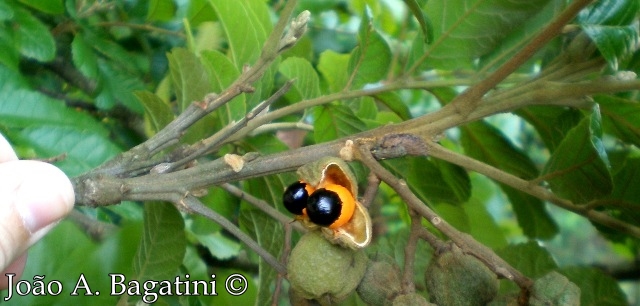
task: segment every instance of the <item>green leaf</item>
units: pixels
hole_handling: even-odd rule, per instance
[[[318,70],[321,74],[330,92],[338,92],[344,89],[347,83],[349,77],[346,72],[350,61],[350,54],[340,54],[330,50],[326,50],[320,54],[318,66]]]
[[[640,9],[640,2],[633,0],[608,0],[604,1],[598,1],[584,9],[578,14],[577,19],[578,23],[582,25],[596,24],[605,25],[626,25],[632,22],[636,18],[638,10]]]
[[[184,230],[184,221],[178,210],[172,205],[168,203],[154,202],[147,202],[145,206],[144,223],[143,236],[133,262],[134,271],[136,275],[136,279],[140,281],[149,280],[156,280],[167,279],[174,276],[182,262],[186,249],[186,242]]]
[[[472,68],[474,59],[486,54],[501,44],[503,39],[511,32],[537,13],[550,1],[544,0],[527,1],[527,5],[501,0],[478,1],[474,0],[455,0],[453,1],[437,1],[429,2],[426,11],[434,27],[434,38],[436,42],[429,48],[427,62],[432,67],[446,69]]]
[[[208,75],[200,61],[193,53],[183,48],[177,48],[167,55],[169,63],[169,68],[180,110],[185,110],[193,101],[201,101],[206,95],[212,91]]]
[[[576,203],[584,203],[610,194],[613,187],[608,160],[601,138],[601,120],[599,110],[596,106],[590,116],[586,117],[575,127],[571,130],[553,153],[545,167],[544,172],[550,187],[555,193]]]
[[[294,103],[301,100],[315,98],[320,95],[319,78],[315,70],[309,61],[305,59],[296,57],[289,57],[281,62],[278,68],[280,73],[286,77],[289,80],[296,79],[292,87],[285,96],[290,101]]]
[[[508,198],[510,203],[511,203],[519,225],[522,229],[524,234],[528,237],[534,239],[552,239],[559,231],[558,225],[555,222],[549,215],[545,208],[544,202],[537,198],[508,186],[504,184],[499,184],[501,188]]]
[[[241,245],[237,241],[223,235],[222,235],[220,231],[209,234],[194,234],[199,243],[206,247],[212,255],[216,258],[220,260],[227,260],[238,255],[241,249]],[[207,221],[211,222],[210,220]]]
[[[22,3],[40,11],[49,14],[54,15],[59,14],[63,14],[65,9],[63,0],[49,0],[45,1],[35,0],[18,0]]]
[[[352,51],[348,67],[348,72],[350,76],[349,83],[353,89],[357,89],[366,84],[375,83],[386,77],[391,60],[391,51],[388,45],[384,39],[373,27],[372,21],[368,18],[362,20],[359,33],[359,45]]]
[[[349,107],[342,105],[332,105],[327,105],[319,106],[314,109],[314,136],[316,143],[319,143],[336,139],[345,136],[357,133],[363,131],[366,127],[364,123],[359,118],[355,116],[353,112]]]
[[[124,106],[135,113],[142,114],[144,109],[137,98],[133,95],[133,91],[145,89],[145,87],[140,78],[126,71],[122,70],[115,66],[109,65],[112,63],[105,61],[99,61],[100,81],[100,91],[95,99],[95,103],[98,108],[105,109],[111,109],[119,104]]]
[[[438,161],[431,161],[422,157],[410,157],[408,156],[401,159],[396,159],[385,161],[385,165],[387,165],[399,176],[403,177],[409,186],[416,194],[420,199],[429,204],[441,203],[456,204],[461,204],[468,200],[470,193],[470,184],[467,172],[457,166]]]
[[[97,79],[98,75],[98,67],[97,58],[90,45],[87,43],[82,34],[77,34],[74,38],[71,45],[72,49],[72,59],[74,64],[76,68],[86,76],[92,79]]]
[[[46,25],[36,18],[29,12],[25,10],[16,8],[16,13],[13,21],[15,25],[11,27],[14,31],[14,39],[19,51],[23,56],[44,62],[50,61],[55,57],[56,48],[54,39]]]
[[[627,300],[624,294],[620,288],[617,280],[595,268],[583,267],[568,267],[560,270],[569,280],[577,285],[581,290],[580,305],[606,306],[627,305]]]
[[[411,114],[407,105],[403,102],[401,98],[397,92],[387,92],[385,93],[378,94],[373,97],[377,100],[376,101],[380,102],[390,109],[394,113],[403,120],[408,120],[412,118]]]
[[[403,0],[408,7],[411,12],[417,19],[421,29],[424,38],[424,42],[427,44],[431,43],[433,39],[433,27],[428,17],[424,12],[416,0]]]
[[[611,194],[605,201],[603,207],[607,212],[611,216],[631,224],[640,224],[640,158],[634,157],[626,160],[624,164],[620,169],[613,177],[613,184],[614,188]],[[600,231],[607,234],[607,238],[617,241],[624,241],[627,237],[609,228],[595,225]],[[606,204],[612,203],[611,206]]]
[[[598,95],[593,97],[600,106],[600,109],[603,116],[603,125],[606,131],[616,136],[626,142],[632,143],[640,147],[640,106],[637,102],[614,96]]]
[[[34,150],[38,157],[47,158],[65,154],[65,158],[55,165],[59,167],[69,176],[74,176],[83,173],[100,165],[121,152],[121,149],[112,143],[108,135],[103,135],[85,127],[80,127],[56,125],[39,124],[32,127],[25,128],[15,135],[20,141]]]
[[[610,67],[614,70],[618,70],[618,63],[623,59],[633,54],[640,46],[640,23],[636,22],[632,24],[624,26],[583,25],[582,27],[585,32],[595,43],[602,56],[606,59]]]
[[[66,107],[62,101],[48,97],[37,92],[19,88],[13,88],[9,85],[12,81],[3,77],[9,75],[3,75],[0,71],[0,81],[5,82],[0,91],[0,120],[3,125],[13,127],[25,127],[33,125],[41,125],[45,124],[74,126],[83,129],[90,129],[93,133],[106,136],[109,132],[87,113]]]
[[[174,18],[176,10],[176,6],[173,1],[159,0],[152,0],[148,2],[147,21],[169,21]]]
[[[550,106],[531,106],[520,109],[516,113],[534,127],[547,148],[553,152],[564,138],[570,129],[577,125],[583,116],[577,109],[566,109]]]
[[[492,216],[488,211],[485,202],[480,200],[475,197],[472,197],[463,207],[467,215],[470,229],[469,232],[477,241],[493,249],[505,247],[508,244],[503,230],[496,222]]]
[[[133,94],[139,99],[145,110],[145,123],[146,129],[151,136],[163,128],[174,119],[174,115],[169,104],[153,93],[146,91],[138,91]]]
[[[253,64],[260,54],[256,51],[261,49],[268,35],[272,29],[271,21],[266,3],[260,0],[208,0],[215,11],[223,27],[227,37],[232,60],[238,69],[242,69],[243,65],[249,65]]]
[[[537,169],[528,156],[511,144],[501,132],[484,122],[475,122],[462,127],[461,143],[465,151],[469,156],[524,179],[532,179],[537,177]],[[549,238],[555,235],[558,229],[555,223],[545,210],[544,204],[541,200],[502,184],[499,184],[511,202],[519,224],[527,236],[531,238]]]
[[[212,91],[219,93],[223,91],[237,79],[240,74],[238,70],[228,58],[218,51],[213,50],[201,52],[202,62],[209,76]],[[235,120],[239,120],[244,117],[247,111],[246,101],[244,95],[240,95],[227,103],[217,111],[218,116],[221,120],[221,127],[226,125]]]
[[[263,249],[271,254],[277,259],[281,256],[284,244],[284,231],[281,224],[261,211],[256,209],[249,209],[241,211],[240,222],[256,239],[258,243]],[[259,282],[260,286],[258,290],[257,305],[271,305],[274,296],[272,289],[275,284],[276,279],[278,275],[276,271],[267,263],[262,258],[259,262]]]
[[[509,263],[513,267],[528,277],[533,278],[538,278],[553,270],[557,269],[557,265],[549,252],[534,241],[514,245],[510,245],[502,249],[496,251],[496,254]],[[500,291],[505,292],[517,288],[512,282],[506,283],[502,281]]]

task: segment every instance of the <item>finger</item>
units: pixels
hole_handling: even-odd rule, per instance
[[[3,277],[0,277],[0,290],[7,289],[9,286],[8,277],[4,277],[8,273],[12,273],[16,274],[13,279],[15,283],[21,278],[26,262],[28,254],[24,253],[11,263],[1,274]]]
[[[64,173],[53,165],[36,161],[9,161],[0,164],[0,271],[8,266],[31,245],[49,231],[53,225],[71,211],[74,201],[74,195],[71,183]]]
[[[0,135],[0,163],[12,160],[16,160],[18,159],[12,147],[4,137],[1,133]]]

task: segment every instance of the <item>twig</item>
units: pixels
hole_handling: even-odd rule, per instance
[[[290,89],[295,80],[288,80],[282,87],[266,100],[261,103],[243,117],[239,122],[231,123],[211,136],[200,141],[187,149],[182,153],[187,156],[180,160],[169,164],[164,171],[168,172],[183,166],[208,152],[215,151],[220,148],[224,141],[239,130],[247,125],[247,123],[281,97]]]
[[[582,9],[592,2],[592,0],[577,0],[572,2],[565,10],[550,23],[545,28],[541,29],[537,35],[508,61],[490,75],[477,84],[471,87],[455,98],[450,105],[458,110],[464,116],[471,112],[481,100],[482,96],[511,74],[553,38],[562,33],[563,27],[571,21],[578,13]]]
[[[412,210],[409,211],[411,219],[411,228],[407,243],[405,247],[404,258],[404,263],[402,281],[402,289],[404,293],[413,293],[415,290],[415,285],[413,281],[414,275],[414,265],[417,246],[419,235],[419,229],[422,228],[421,223],[422,217]]]
[[[536,197],[583,216],[592,221],[622,232],[635,237],[640,238],[640,227],[630,224],[614,218],[604,213],[593,210],[586,206],[581,206],[574,204],[570,201],[557,196],[543,187],[535,185],[528,181],[466,156],[446,149],[435,143],[428,143],[429,150],[429,154],[434,157],[453,163],[469,170],[475,171],[484,175],[496,181],[500,182]]]
[[[367,186],[364,193],[363,194],[362,198],[361,203],[364,207],[369,208],[373,202],[377,193],[381,181],[380,180],[374,173],[369,173],[367,180]]]
[[[246,201],[281,223],[285,226],[291,226],[302,233],[306,231],[300,224],[296,222],[290,217],[288,217],[278,211],[273,207],[266,202],[249,194],[245,192],[239,188],[229,183],[224,184],[220,185],[221,188],[233,195],[241,199]]]
[[[276,122],[278,123],[265,124],[256,128],[247,135],[251,136],[255,136],[260,134],[269,133],[274,131],[287,130],[294,130],[313,131],[314,127],[312,125],[301,122]]]
[[[199,199],[191,195],[181,196],[176,194],[172,194],[173,203],[181,210],[186,210],[191,213],[196,213],[217,223],[222,227],[248,246],[248,247],[254,251],[280,274],[286,274],[286,267],[279,262],[275,257],[264,249],[254,240],[235,225],[225,218],[201,203]]]
[[[514,281],[518,286],[524,290],[529,290],[533,284],[531,280],[510,265],[491,250],[468,235],[460,232],[444,220],[426,205],[410,190],[405,182],[397,178],[376,161],[370,151],[369,144],[360,142],[358,146],[360,160],[383,181],[395,190],[398,195],[405,201],[408,207],[427,219],[432,225],[442,232],[467,253],[475,256],[491,269],[498,276]]]

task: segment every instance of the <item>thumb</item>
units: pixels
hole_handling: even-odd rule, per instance
[[[75,200],[72,186],[66,175],[60,170],[54,166],[43,162],[25,160],[21,161],[9,161],[0,163],[0,271],[8,266],[30,246],[38,240],[52,228],[55,223],[71,211]]]

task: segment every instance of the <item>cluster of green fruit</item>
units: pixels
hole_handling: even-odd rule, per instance
[[[391,260],[370,260],[362,249],[356,250],[348,249],[332,243],[317,232],[309,232],[303,236],[292,251],[288,264],[288,278],[291,286],[289,294],[292,305],[311,305],[312,300],[322,305],[334,305],[345,299],[355,290],[364,302],[371,305],[518,305],[517,294],[498,295],[499,281],[494,273],[475,257],[464,253],[454,245],[434,257],[425,272],[425,277],[430,303],[424,296],[417,293],[405,293],[402,289],[400,268]],[[534,283],[529,301],[529,305],[580,305],[580,289],[557,272],[551,272]]]

